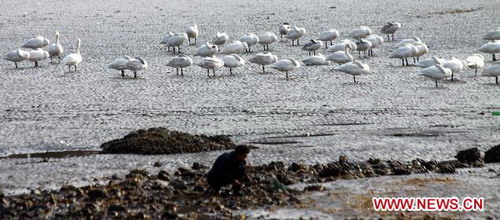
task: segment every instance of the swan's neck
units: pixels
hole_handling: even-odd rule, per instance
[[[345,51],[345,53],[347,54],[351,53],[349,52],[349,48],[346,44]]]
[[[79,39],[77,43],[76,53],[79,54],[80,54],[80,45],[81,43]]]
[[[57,33],[56,36],[56,44],[59,44],[60,35]]]

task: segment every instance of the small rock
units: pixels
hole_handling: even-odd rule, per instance
[[[161,167],[163,164],[161,162],[157,161],[152,165],[155,167]]]
[[[196,170],[207,168],[207,167],[197,162],[194,162],[192,165],[191,169]]]
[[[339,158],[339,163],[342,164],[347,164],[348,162],[348,157],[345,155],[340,155]]]
[[[466,149],[468,150],[459,151],[458,154],[454,157],[456,158],[461,162],[470,164],[477,161],[482,161],[481,153],[479,149],[477,148]]]
[[[437,172],[440,173],[455,173],[457,172],[455,167],[452,164],[448,163],[440,163],[442,164],[438,164],[438,168]]]
[[[165,170],[164,172],[163,170],[159,172],[157,178],[158,176],[158,179],[166,181],[169,181],[170,179],[169,175]]]
[[[127,210],[124,206],[120,205],[110,205],[108,208],[108,212],[120,212],[127,211]]]
[[[173,180],[170,184],[171,185],[177,190],[186,190],[188,188],[185,182],[181,180],[177,179]]]
[[[327,189],[324,186],[320,185],[311,185],[306,187],[305,186],[304,191],[324,191]]]
[[[500,145],[497,145],[493,147],[485,152],[484,162],[485,161],[487,163],[493,163],[500,162]]]
[[[106,192],[102,189],[92,189],[94,190],[90,190],[88,193],[89,198],[94,199],[100,199],[107,198],[107,196]]]

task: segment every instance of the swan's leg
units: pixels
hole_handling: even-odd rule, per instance
[[[361,51],[358,51],[359,58],[361,58]]]
[[[297,41],[297,45],[300,45],[300,42],[298,38]]]
[[[499,80],[497,75],[495,78],[496,78],[496,84],[499,84]]]
[[[210,77],[209,73],[210,73],[208,68],[207,71],[207,76]]]
[[[262,73],[266,73],[266,69],[264,69],[264,65],[262,65]]]
[[[134,71],[134,78],[137,78],[137,73],[138,72]]]
[[[283,35],[281,34],[280,33],[281,41],[283,41]]]
[[[438,88],[438,81],[436,79],[435,82],[436,88]]]
[[[181,74],[183,77],[183,68],[179,68],[181,69]],[[196,38],[195,37],[195,39],[196,39]]]
[[[404,59],[403,57],[402,62],[402,66],[405,66]]]
[[[409,63],[407,58],[405,58],[406,62],[406,66],[409,66]]]
[[[50,56],[50,63],[53,63],[53,58],[54,57]]]
[[[495,53],[493,53],[492,57],[493,55],[493,61],[496,61]]]
[[[125,77],[124,70],[121,70],[121,75],[123,79],[124,75]]]
[[[191,43],[190,39],[192,38],[188,38],[189,45],[190,43],[191,45]]]
[[[316,55],[316,51],[313,51],[313,54]]]
[[[194,43],[196,46],[196,36],[194,39]]]
[[[451,81],[455,80],[454,79],[454,74],[452,72],[451,77]]]
[[[476,67],[475,69],[475,76],[477,76],[477,73],[478,69]]]
[[[38,67],[38,63],[39,62],[35,61],[35,67]]]
[[[68,68],[68,72],[72,71],[71,70],[69,65]]]
[[[354,75],[353,77],[354,79],[354,83],[356,83],[356,79]]]
[[[216,77],[215,70],[216,69],[213,69],[213,73],[214,77]]]
[[[178,46],[178,51],[179,55],[181,52],[181,48],[182,47]]]
[[[328,47],[328,41],[326,41],[325,44],[325,49],[329,48]]]
[[[176,68],[176,75],[179,75],[179,68]]]
[[[288,72],[287,70],[286,72],[286,79],[288,80],[289,79]]]
[[[233,75],[232,70],[232,68],[228,68],[230,69],[230,75]]]
[[[15,67],[18,68],[17,62],[13,62],[15,63]]]
[[[390,40],[390,34],[387,35],[388,39],[388,43]]]

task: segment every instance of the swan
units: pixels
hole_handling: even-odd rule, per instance
[[[432,58],[428,58],[418,62],[414,65],[422,68],[426,68],[437,64],[441,64],[446,61],[444,60],[446,59],[442,59],[435,56],[430,57]]]
[[[212,43],[219,46],[224,44],[229,40],[229,36],[225,33],[221,33],[217,32],[216,36],[213,40],[212,38]]]
[[[129,60],[125,63],[125,68],[134,72],[134,78],[137,78],[137,71],[145,70],[148,68],[148,64],[146,61],[139,57],[136,57]]]
[[[365,38],[365,40],[371,42],[372,45],[371,46],[368,52],[368,55],[374,56],[373,50],[374,48],[378,48],[384,41],[383,37],[380,36],[375,34],[372,34]]]
[[[276,62],[277,62],[277,56],[274,55],[269,52],[263,52],[265,53],[260,53],[253,57],[248,60],[252,63],[258,64],[262,66],[263,73],[265,73],[265,66],[268,65],[272,64]]]
[[[63,49],[62,45],[60,43],[60,35],[58,31],[55,32],[56,39],[55,43],[51,44],[48,48],[48,52],[50,56],[51,62],[52,62],[53,57],[58,57],[60,62],[61,60],[61,55],[62,55],[64,50]]]
[[[244,52],[244,51],[248,51],[248,47],[247,43],[239,41],[234,41],[228,45],[221,50],[221,53],[224,54],[240,54]]]
[[[300,28],[296,26],[293,26],[293,28],[291,28],[285,37],[285,38],[293,40],[292,41],[292,47],[294,44],[295,39],[297,41],[297,45],[299,45],[299,39],[306,33],[306,29],[304,28]]]
[[[11,61],[15,63],[15,67],[18,68],[18,67],[17,63],[20,62],[24,60],[28,60],[30,53],[19,48],[19,49],[12,51],[6,54],[4,57],[5,60]]]
[[[441,65],[445,68],[447,68],[451,70],[452,71],[451,78],[452,82],[454,79],[454,74],[456,74],[460,72],[465,68],[463,67],[467,64],[465,62],[454,57],[451,58],[453,59],[445,61]]]
[[[483,69],[485,65],[484,56],[476,53],[477,54],[473,54],[473,55],[466,58],[465,61],[468,67],[472,69],[475,69],[475,76],[477,76],[477,73],[478,69]]]
[[[271,44],[277,41],[277,37],[274,33],[268,32],[261,34],[258,35],[259,40],[259,44],[263,45],[264,49],[264,51],[269,51],[269,44]],[[267,50],[266,48],[267,46]]]
[[[354,30],[347,36],[358,40],[365,38],[371,34],[372,34],[372,30],[368,27],[366,26],[360,26],[360,28]]]
[[[210,77],[209,73],[211,68],[213,70],[214,78],[215,76],[215,70],[222,68],[224,66],[224,62],[220,59],[216,57],[204,57],[197,65],[203,68],[207,69],[208,78],[209,77]]]
[[[181,53],[181,47],[180,47],[187,39],[188,41],[188,35],[185,33],[177,33],[168,38],[166,45],[168,48],[172,47],[173,49],[174,54],[176,52],[175,47],[179,48],[178,49],[178,53]]]
[[[245,60],[243,58],[236,54],[230,54],[232,55],[227,55],[221,58],[223,62],[225,67],[229,68],[230,72],[231,76],[232,74],[232,69],[235,68],[243,66],[245,64]]]
[[[61,62],[61,65],[67,65],[69,69],[70,72],[71,70],[71,66],[74,66],[76,72],[77,68],[77,66],[81,61],[82,63],[82,57],[80,53],[80,49],[81,41],[79,37],[77,40],[77,43],[76,52],[65,56]]]
[[[194,38],[195,42],[194,41],[195,46],[197,42],[197,38],[199,34],[198,28],[196,24],[192,25],[194,26],[191,26],[186,29],[186,33],[188,37],[189,44],[191,44],[190,38]]]
[[[308,52],[310,56],[312,51],[313,52],[315,56],[317,50],[318,50],[322,47],[323,43],[322,41],[312,39],[302,47],[302,50],[308,51]]]
[[[327,48],[329,49],[325,50],[328,52],[332,52],[343,51],[345,48],[346,44],[349,44],[351,48],[351,50],[357,50],[357,48],[356,43],[352,42],[351,40],[345,39],[346,40],[342,40],[341,42]]]
[[[339,37],[339,32],[337,30],[333,29],[329,29],[319,34],[318,40],[323,41],[325,44],[325,48],[329,47],[328,46],[328,42],[330,42],[330,45],[333,45],[333,40]]]
[[[122,71],[121,72],[121,76],[124,77],[125,75],[124,70],[126,69],[125,64],[125,63],[133,58],[130,57],[125,55],[125,56],[120,57],[116,59],[112,62],[107,64],[107,68],[118,70]]]
[[[176,74],[179,75],[179,68],[181,71],[181,75],[183,75],[183,68],[185,68],[192,65],[193,63],[192,59],[189,57],[185,55],[180,55],[180,56],[173,58],[167,63],[167,67],[168,66],[175,68],[176,68]]]
[[[354,62],[349,62],[342,65],[338,67],[334,68],[334,70],[338,70],[345,73],[352,75],[354,79],[354,83],[356,83],[356,76],[361,75],[368,74],[370,70],[368,65],[366,64],[364,64],[358,61],[352,61]]]
[[[484,40],[492,40],[490,41],[500,40],[500,27],[496,27],[498,28],[491,30],[486,33],[483,37]]]
[[[160,45],[164,45],[166,47],[167,44],[169,39],[174,35],[172,32],[168,32],[163,38],[161,42],[160,41]],[[167,47],[167,50],[170,51],[170,47]]]
[[[367,58],[366,51],[369,51],[372,46],[372,43],[369,41],[362,39],[361,39],[357,42],[356,42],[358,54],[359,54],[359,58],[361,58],[361,51],[363,51],[366,59],[366,56]]]
[[[321,53],[316,56],[311,56],[301,60],[306,66],[319,65],[329,65],[330,63],[330,61],[326,60],[325,55],[324,57]]]
[[[395,48],[398,48],[408,43],[413,44],[416,42],[423,42],[419,39],[421,38],[415,37],[411,37],[413,38],[405,39],[404,39],[399,42],[395,45]]]
[[[479,51],[486,53],[491,53],[492,55],[492,60],[495,61],[496,61],[495,53],[499,53],[500,51],[500,41],[494,41],[486,44],[479,48]]]
[[[29,60],[35,63],[35,67],[38,67],[38,62],[46,59],[50,56],[49,53],[41,48],[38,48],[38,49],[30,51],[29,52],[28,60]]]
[[[215,55],[219,49],[217,45],[213,44],[209,44],[208,42],[198,48],[194,55],[194,56],[209,57]]]
[[[414,45],[407,43],[393,51],[389,57],[390,58],[395,58],[402,59],[402,63],[404,67],[405,65],[405,59],[406,61],[406,65],[409,66],[407,57],[413,57],[417,54],[418,50]]]
[[[270,68],[272,68],[286,73],[286,79],[289,79],[288,74],[289,72],[294,70],[300,67],[300,63],[296,60],[292,58],[287,58],[289,59],[283,59],[274,63],[270,65]]]
[[[423,69],[421,74],[420,75],[431,79],[435,81],[436,88],[437,86],[438,88],[438,80],[442,80],[447,78],[451,76],[452,75],[452,71],[450,69],[446,68],[439,64],[436,64],[436,65]]]
[[[47,39],[41,36],[36,36],[35,38],[31,38],[25,41],[25,42],[22,47],[23,48],[28,48],[35,49],[42,48],[48,45],[50,41]]]
[[[283,35],[287,35],[290,29],[290,24],[285,22],[286,23],[284,23],[279,27],[279,31],[281,38],[282,41],[283,39]]]
[[[500,62],[498,61],[493,63],[492,64],[492,65],[485,69],[483,73],[481,74],[484,76],[491,77],[495,77],[496,81],[496,84],[499,84],[499,80],[498,78],[500,75]]]
[[[352,55],[350,53],[351,48],[350,44],[346,44],[344,47],[345,51],[338,51],[331,54],[326,57],[326,60],[332,61],[339,64],[342,64],[353,61],[354,59]]]
[[[416,56],[416,60],[419,61],[419,57],[423,56],[424,54],[428,53],[429,50],[426,44],[421,42],[415,42],[411,44],[413,45],[417,48],[417,52],[414,57],[414,63],[416,63],[415,58]]]
[[[245,42],[248,46],[248,48],[247,52],[251,52],[251,46],[253,46],[259,43],[259,37],[253,33],[248,33],[239,39],[241,42]]]
[[[392,22],[388,22],[387,24],[383,26],[381,30],[382,34],[386,34],[388,38],[388,41],[390,41],[390,35],[392,35],[392,41],[394,41],[394,34],[397,30],[401,28],[401,24],[400,23]]]

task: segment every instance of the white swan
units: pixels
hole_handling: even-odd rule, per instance
[[[414,62],[415,64],[417,60],[418,62],[419,60],[419,58],[427,53],[428,53],[429,50],[426,44],[421,42],[415,42],[411,44],[413,45],[417,48],[417,52],[414,57]],[[415,60],[416,57],[416,61]]]
[[[369,51],[372,46],[372,43],[369,41],[362,39],[361,39],[357,42],[356,42],[358,54],[359,54],[359,58],[361,58],[361,51],[363,51],[366,59],[367,55],[366,51]]]
[[[381,31],[382,33],[387,35],[388,39],[389,42],[390,40],[390,35],[392,35],[392,41],[394,41],[394,33],[401,28],[401,24],[400,23],[392,22],[388,22],[387,24],[382,27]]]
[[[216,57],[204,57],[197,65],[203,68],[207,69],[207,73],[208,77],[210,77],[209,72],[210,74],[210,68],[211,70],[212,68],[214,77],[216,76],[215,74],[215,70],[222,68],[224,66],[224,62],[220,59]]]
[[[422,67],[420,68],[425,68],[436,65],[437,64],[441,64],[447,60],[433,56],[432,57],[425,59],[416,63],[415,66]]]
[[[245,60],[243,58],[236,54],[230,54],[232,55],[227,55],[221,58],[223,62],[225,67],[229,68],[230,72],[231,76],[232,74],[232,69],[235,68],[243,66],[245,64]]]
[[[60,35],[58,31],[56,31],[55,34],[56,38],[55,42],[48,47],[48,52],[50,56],[51,62],[52,62],[53,57],[58,57],[60,62],[61,60],[61,55],[62,55],[64,50],[61,44],[60,43]]]
[[[24,60],[28,60],[30,53],[19,48],[19,49],[12,51],[6,54],[4,57],[5,60],[11,61],[15,63],[15,67],[18,68],[18,67],[17,63],[20,62]]]
[[[354,30],[347,36],[358,40],[365,38],[373,33],[371,29],[369,27],[365,26],[360,26],[360,28]]]
[[[330,42],[330,45],[333,45],[333,40],[339,37],[339,32],[337,30],[333,29],[329,29],[319,34],[318,40],[323,41],[325,44],[325,48],[329,47],[328,46],[328,42]]]
[[[274,33],[268,32],[261,34],[258,35],[259,40],[259,44],[263,45],[264,51],[269,51],[269,44],[271,44],[277,41],[277,37]]]
[[[445,68],[447,68],[451,70],[452,72],[451,79],[453,82],[454,78],[454,75],[462,71],[463,71],[464,67],[466,64],[465,62],[454,57],[451,58],[453,59],[445,61],[441,65]]]
[[[472,69],[475,69],[475,74],[477,77],[477,72],[479,69],[483,69],[485,65],[484,56],[476,53],[477,54],[473,54],[473,55],[466,58],[465,61],[468,67]]]
[[[324,57],[321,53],[316,56],[310,56],[306,58],[301,60],[306,66],[319,65],[329,65],[330,63],[330,61],[326,60],[325,55]]]
[[[329,47],[327,47],[329,48],[325,51],[333,53],[334,52],[341,51],[345,50],[345,47],[348,43],[350,46],[352,51],[353,49],[353,51],[357,50],[356,42],[355,44],[353,41],[346,39],[344,40],[343,40],[339,43],[336,44]]]
[[[337,51],[331,54],[326,57],[326,60],[332,61],[339,64],[342,64],[353,61],[354,59],[354,58],[350,53],[351,48],[350,44],[345,44],[344,49],[346,51]]]
[[[288,74],[289,72],[294,70],[300,67],[300,63],[296,60],[292,58],[287,58],[289,59],[283,59],[274,63],[270,65],[270,68],[272,68],[286,73],[286,79],[289,79]]]
[[[492,60],[495,61],[496,61],[495,53],[500,53],[500,41],[493,41],[486,44],[479,48],[479,51],[486,53],[488,53],[492,54]]]
[[[239,41],[233,41],[233,42],[223,48],[220,53],[223,54],[240,54],[244,52],[244,51],[248,51],[248,47],[247,43]]]
[[[196,24],[193,24],[195,25],[189,27],[186,29],[186,33],[188,37],[189,44],[191,44],[191,38],[194,38],[195,42],[193,43],[196,44],[197,42],[197,38],[199,34],[199,32],[198,28]]]
[[[368,74],[370,70],[368,65],[366,64],[364,64],[358,61],[354,61],[352,62],[346,63],[338,67],[334,68],[334,70],[338,70],[345,73],[352,75],[354,79],[354,83],[356,83],[356,76],[361,75]]]
[[[322,41],[312,39],[302,47],[302,50],[308,51],[309,55],[311,55],[311,51],[315,55],[317,50],[318,50],[322,47],[323,43]]]
[[[121,76],[124,77],[125,75],[124,70],[126,69],[125,64],[125,63],[133,58],[130,57],[125,55],[125,56],[120,57],[116,59],[112,62],[107,64],[107,68],[113,69],[121,71]]]
[[[402,66],[405,66],[405,59],[407,67],[409,65],[407,57],[413,57],[417,54],[418,50],[415,46],[409,43],[407,43],[393,51],[390,55],[389,58],[397,58],[402,60]]]
[[[272,64],[276,62],[277,62],[277,56],[274,55],[269,52],[263,52],[265,53],[260,53],[253,57],[248,60],[252,63],[258,64],[262,66],[263,73],[265,73],[265,66],[268,65]]]
[[[421,38],[415,37],[411,37],[413,38],[405,39],[404,39],[397,43],[397,44],[393,47],[398,48],[406,44],[411,43],[409,44],[414,44],[416,42],[423,42],[419,39]]]
[[[194,55],[194,56],[209,57],[215,55],[219,49],[217,45],[213,44],[209,44],[208,42],[198,48]]]
[[[212,39],[212,43],[219,46],[224,44],[229,40],[229,36],[225,33],[221,33],[217,32],[216,35],[216,37]]]
[[[178,53],[181,53],[181,47],[180,47],[184,42],[188,40],[188,35],[185,33],[177,33],[168,38],[166,45],[169,49],[171,46],[173,49],[174,54],[176,51],[175,47],[177,47],[178,51]]]
[[[81,41],[79,37],[77,40],[77,45],[75,53],[70,54],[65,56],[61,62],[60,66],[61,65],[67,65],[69,70],[70,72],[71,70],[71,66],[74,66],[76,72],[77,69],[77,65],[82,62],[82,57],[80,53],[80,49]]]
[[[163,38],[161,42],[160,41],[160,45],[164,45],[165,48],[167,44],[171,36],[172,37],[174,34],[172,32],[168,32]],[[167,50],[170,51],[170,47],[167,47]]]
[[[284,23],[279,27],[279,31],[281,38],[282,41],[283,39],[283,35],[287,35],[291,27],[290,28],[290,24],[285,22],[286,23]]]
[[[372,45],[371,46],[368,52],[368,55],[374,56],[373,49],[378,47],[381,46],[384,41],[383,37],[380,36],[375,34],[372,34],[365,38],[365,40],[371,42]]]
[[[38,67],[38,62],[46,59],[50,56],[49,53],[41,48],[38,48],[38,49],[30,51],[29,52],[28,60],[29,60],[35,63],[35,67]]]
[[[496,84],[499,84],[499,80],[498,78],[500,75],[500,61],[496,61],[498,62],[493,62],[492,65],[485,69],[485,71],[481,74],[484,76],[491,77],[495,77],[496,81]]]
[[[259,43],[259,37],[253,33],[248,33],[239,39],[241,42],[245,42],[247,44],[248,48],[247,52],[251,52],[251,46],[253,46]]]
[[[134,78],[137,78],[137,71],[145,70],[148,68],[148,64],[146,61],[139,57],[135,57],[127,61],[125,64],[126,69],[133,71],[134,75]]]
[[[446,68],[439,64],[436,64],[436,65],[423,69],[421,74],[420,75],[431,79],[435,81],[436,88],[437,86],[438,88],[438,80],[442,80],[447,78],[451,76],[452,75],[452,71],[450,69]]]
[[[167,67],[168,66],[175,68],[176,68],[176,74],[179,75],[179,68],[181,71],[181,75],[183,75],[183,68],[185,68],[191,66],[193,63],[192,59],[189,57],[185,55],[180,55],[180,56],[173,58],[167,63]]]
[[[25,41],[25,42],[22,47],[24,48],[28,48],[35,49],[42,48],[48,45],[50,41],[47,39],[41,36],[36,36],[35,38],[31,38]]]
[[[306,33],[306,29],[304,28],[300,28],[296,26],[293,26],[289,31],[285,37],[292,40],[292,45],[294,45],[294,41],[296,40],[297,41],[297,45],[299,45],[299,39]]]
[[[498,28],[491,30],[486,33],[483,37],[484,40],[492,40],[490,41],[500,40],[500,27],[496,27]]]

